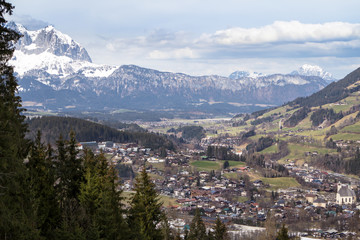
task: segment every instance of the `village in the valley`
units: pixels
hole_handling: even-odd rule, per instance
[[[132,143],[125,144],[110,142],[83,142],[78,144],[78,149],[90,148],[96,152],[102,151],[119,171],[125,203],[127,197],[131,196],[136,173],[145,166],[147,172],[155,184],[164,208],[167,213],[171,227],[181,232],[188,228],[195,210],[200,209],[204,221],[208,227],[212,227],[218,215],[227,225],[231,239],[247,239],[243,237],[255,237],[262,232],[276,225],[286,224],[289,228],[289,234],[307,239],[311,237],[332,238],[341,239],[352,236],[358,236],[355,231],[357,224],[355,215],[359,216],[360,206],[359,198],[360,182],[356,177],[320,169],[311,165],[311,161],[296,161],[284,158],[282,165],[265,156],[267,152],[263,150],[264,157],[251,163],[244,158],[250,150],[240,146],[244,137],[226,135],[220,138],[210,137],[202,138],[196,149],[187,149],[175,152],[167,150],[157,151]],[[360,145],[355,141],[340,141],[335,142],[337,149],[348,149]],[[219,159],[215,154],[209,153],[209,149],[227,149],[229,160]],[[301,153],[303,159],[315,158],[323,153],[309,147],[307,151]],[[294,132],[284,134],[296,136]]]

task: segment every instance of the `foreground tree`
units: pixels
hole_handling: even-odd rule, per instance
[[[155,185],[150,179],[148,175],[144,165],[143,169],[139,175],[136,180],[135,187],[135,194],[132,199],[131,203],[131,207],[129,211],[128,224],[131,229],[131,239],[141,239],[148,240],[163,239],[163,235],[161,229],[157,227],[159,223],[163,220],[163,213],[161,210],[162,203],[159,201],[159,197],[155,189]]]
[[[208,237],[206,232],[206,228],[204,223],[201,217],[199,209],[196,209],[194,217],[190,225],[190,229],[187,240],[206,240]]]
[[[39,130],[35,141],[31,147],[27,165],[29,176],[29,186],[31,195],[31,203],[34,211],[36,228],[40,230],[40,235],[48,239],[55,239],[55,231],[60,220],[60,214],[54,186],[55,185],[55,181],[51,151],[51,148],[47,149],[41,141],[41,134]]]
[[[57,143],[57,153],[55,157],[56,167],[56,176],[57,180],[56,191],[60,209],[62,214],[61,227],[59,236],[64,239],[83,239],[83,233],[81,225],[81,218],[83,215],[82,210],[80,206],[78,197],[79,197],[81,183],[83,180],[83,169],[81,159],[76,157],[77,153],[76,148],[75,132],[70,132],[70,141],[64,141],[61,135]]]
[[[91,151],[86,150],[84,155],[85,175],[85,180],[81,185],[81,191],[79,196],[80,204],[85,209],[86,215],[85,219],[86,223],[85,225],[86,239],[128,239],[129,235],[129,230],[122,216],[123,213],[121,201],[122,201],[121,194],[116,173],[113,167],[109,165],[103,153],[95,157]]]
[[[14,49],[14,45],[20,36],[17,32],[6,27],[7,22],[4,18],[6,14],[12,14],[13,6],[5,1],[0,0],[0,160],[0,239],[39,239],[38,234],[35,228],[33,212],[30,203],[30,194],[26,184],[27,175],[25,167],[23,163],[27,153],[28,147],[28,143],[25,139],[26,126],[24,123],[24,116],[21,115],[22,110],[20,97],[16,95],[17,82],[14,76],[13,67],[8,65],[8,61],[11,59]]]
[[[279,231],[277,235],[276,240],[288,240],[290,239],[288,235],[288,230],[285,226],[284,224],[283,224],[281,229]]]
[[[75,134],[72,130],[69,135],[71,140],[67,141],[64,141],[61,135],[57,143],[58,154],[57,155],[57,171],[59,182],[58,187],[60,195],[60,202],[64,205],[64,201],[72,199],[77,199],[78,195],[80,192],[80,186],[83,179],[83,172],[82,159],[77,157],[78,152],[76,149],[76,143]]]
[[[212,234],[211,232],[211,239],[218,240],[228,240],[229,238],[227,234],[227,229],[225,224],[221,222],[221,221],[218,215]]]

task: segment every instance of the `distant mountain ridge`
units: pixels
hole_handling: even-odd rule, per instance
[[[336,80],[332,75],[331,73],[324,71],[321,67],[314,65],[305,64],[302,66],[297,70],[296,70],[291,73],[293,75],[312,76],[317,76],[322,78],[325,80],[330,81],[334,81]]]
[[[331,73],[327,72],[320,67],[321,66],[305,64],[298,69],[293,71],[289,74],[286,75],[305,76],[310,76],[319,77],[327,81],[331,82],[336,80],[332,75]],[[267,75],[262,73],[246,71],[236,71],[232,73],[229,76],[230,79],[235,79],[250,78],[257,79],[259,78],[269,76]]]
[[[180,73],[163,72],[139,67],[134,65],[112,66],[94,64],[86,50],[67,35],[50,26],[36,31],[30,31],[18,24],[10,23],[11,27],[15,28],[24,36],[19,42],[11,62],[15,67],[15,71],[19,80],[19,93],[23,100],[26,107],[45,110],[62,111],[67,109],[86,110],[109,110],[121,108],[147,110],[158,109],[170,109],[190,111],[225,112],[251,111],[268,106],[278,105],[300,96],[307,96],[325,87],[329,83],[318,76],[308,76],[289,74],[276,74],[270,75],[238,73],[230,77],[225,77],[213,75],[196,77]]]
[[[334,103],[347,97],[352,93],[356,92],[360,90],[360,67],[346,76],[342,79],[336,82],[330,84],[321,90],[307,97],[300,97],[290,102],[289,101],[289,105],[297,105],[301,107],[314,107],[319,106],[330,103]]]

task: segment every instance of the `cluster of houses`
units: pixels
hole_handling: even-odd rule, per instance
[[[217,216],[227,223],[230,230],[236,231],[234,223],[238,223],[256,226],[262,225],[270,212],[279,221],[298,221],[302,211],[312,221],[318,221],[330,215],[337,216],[342,216],[346,219],[351,218],[357,209],[357,187],[358,183],[344,184],[350,180],[343,175],[314,169],[306,164],[301,168],[290,162],[285,165],[291,175],[308,186],[278,190],[270,195],[270,186],[265,184],[260,180],[246,181],[240,178],[236,179],[227,178],[232,172],[242,176],[254,170],[247,166],[224,169],[220,171],[198,171],[191,166],[190,160],[200,153],[187,151],[175,153],[168,151],[166,157],[161,157],[148,148],[144,148],[135,144],[122,144],[110,142],[87,142],[78,144],[78,149],[92,148],[96,151],[103,151],[112,154],[112,161],[116,164],[126,164],[131,165],[134,171],[139,171],[139,163],[147,162],[147,172],[159,177],[153,178],[157,189],[161,195],[176,199],[175,203],[164,207],[178,213],[177,216],[190,216],[196,208],[201,209],[205,222],[214,222]],[[182,228],[189,224],[189,219],[184,217],[171,219],[174,226]],[[124,191],[131,190],[133,186],[133,179],[124,179]],[[167,170],[162,166],[166,164]]]

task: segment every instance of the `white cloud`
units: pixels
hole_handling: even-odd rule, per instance
[[[32,18],[31,16],[27,15],[11,15],[9,18],[10,21],[15,21],[13,22],[19,23],[26,27],[29,30],[37,30],[39,29],[47,26],[50,25],[49,23],[38,19]]]
[[[320,24],[306,24],[295,21],[285,22],[278,22],[258,28],[234,28],[216,31],[212,34],[200,33],[196,36],[187,32],[174,32],[163,30],[148,31],[147,34],[126,38],[106,39],[101,50],[96,52],[97,58],[93,57],[99,63],[116,64],[134,64],[161,70],[183,72],[199,75],[208,74],[228,74],[232,71],[249,69],[266,73],[281,72],[285,73],[295,69],[305,63],[326,67],[332,65],[327,70],[339,78],[346,70],[340,69],[336,63],[342,66],[359,63],[360,41],[360,24],[356,24],[340,22],[332,22]],[[323,59],[332,59],[329,63]],[[279,71],[285,68],[289,71]]]
[[[273,43],[293,43],[316,42],[346,41],[354,39],[360,39],[360,24],[356,24],[340,22],[332,22],[321,24],[305,24],[298,21],[291,21],[287,22],[281,21],[277,21],[272,24],[257,28],[233,28],[217,31],[213,34],[204,34],[197,42],[208,42],[223,45],[247,45]]]
[[[191,49],[189,47],[185,47],[187,48],[176,49],[168,51],[164,51],[156,50],[150,52],[148,56],[148,58],[153,59],[158,59],[156,60],[165,59],[179,59],[190,58],[190,59],[198,57],[196,53]]]

